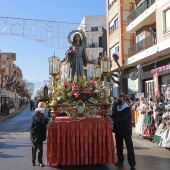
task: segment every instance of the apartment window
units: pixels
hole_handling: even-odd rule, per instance
[[[109,0],[109,8],[111,8],[113,6],[114,2],[114,0]]]
[[[116,20],[114,22],[115,29],[119,28],[118,27],[118,18],[116,18]]]
[[[110,29],[110,34],[112,34],[118,27],[118,15],[116,15],[116,17],[111,21],[109,25]]]
[[[170,16],[170,8],[164,11],[164,23],[165,21],[164,28],[164,34],[169,33],[170,31],[170,18],[169,20]]]
[[[110,50],[110,56],[112,56],[112,54],[116,54],[119,55],[119,43],[117,43],[117,44],[113,46]]]
[[[119,52],[119,46],[116,46],[115,49],[115,54],[117,54],[118,56]]]
[[[144,50],[144,39],[145,37],[144,32],[142,32],[136,36],[136,40],[138,49],[140,52],[143,48]]]
[[[98,27],[91,27],[91,31],[98,31]]]

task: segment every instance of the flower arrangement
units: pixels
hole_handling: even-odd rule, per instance
[[[105,95],[105,91],[103,86],[102,84],[103,82],[91,80],[87,80],[87,82],[85,77],[79,77],[77,82],[75,79],[75,77],[73,81],[69,80],[71,79],[65,80],[63,84],[59,83],[56,89],[57,93],[57,103],[59,104],[74,103],[78,102],[91,103],[95,104],[96,103],[102,103],[106,102],[106,100],[104,96]]]

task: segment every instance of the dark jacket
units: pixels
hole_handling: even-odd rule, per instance
[[[165,105],[167,105],[167,102],[163,101],[159,103],[159,106],[157,110],[160,117],[161,116],[162,116],[165,111]]]
[[[111,118],[113,118],[114,117],[117,110],[117,106],[118,106],[117,102],[114,101],[112,104],[112,113]]]
[[[46,139],[46,133],[47,127],[46,129],[46,124],[48,124],[48,120],[49,122],[48,118],[45,118],[44,114],[39,111],[35,111],[34,115],[33,115],[31,123],[30,136],[31,142],[34,142],[32,143],[39,141],[45,141]]]
[[[131,118],[131,111],[128,105],[125,103],[120,110],[118,107],[119,107],[118,105],[115,113],[112,118],[114,123],[113,127],[113,131],[115,134],[122,135],[131,135],[132,133]]]

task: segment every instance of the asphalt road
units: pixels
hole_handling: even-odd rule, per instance
[[[60,168],[54,167],[50,167],[46,166],[42,168],[38,166],[38,164],[34,167],[32,167],[31,162],[31,144],[29,138],[29,130],[31,118],[33,114],[33,111],[30,111],[29,106],[21,112],[5,120],[0,122],[0,170],[38,170],[42,169],[47,170],[56,170]],[[157,144],[154,144],[147,140],[140,139],[138,135],[133,134],[133,139],[136,158],[137,165],[136,166],[136,170],[170,170],[170,152],[164,148],[160,148]],[[124,148],[124,152],[125,156],[124,166],[118,168],[114,166],[116,165],[110,164],[90,166],[65,166],[61,168],[64,170],[129,170],[130,168],[127,162],[126,155],[126,148]],[[46,159],[46,142],[44,142],[44,163],[46,162],[45,157]]]

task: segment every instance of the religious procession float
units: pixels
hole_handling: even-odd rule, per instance
[[[102,119],[109,111],[110,105],[108,101],[107,89],[106,82],[107,77],[110,73],[111,63],[109,59],[106,55],[100,58],[99,63],[94,65],[93,75],[94,77],[93,79],[87,80],[83,74],[84,72],[84,66],[87,66],[88,59],[85,48],[83,44],[83,32],[79,30],[75,30],[70,33],[68,37],[70,43],[72,44],[69,49],[66,53],[66,59],[70,64],[71,75],[68,79],[61,83],[60,76],[60,62],[59,58],[54,55],[49,59],[50,73],[53,79],[53,100],[50,106],[52,110],[53,119],[63,113],[67,114],[70,117],[76,119],[83,119],[101,115]],[[73,43],[70,39],[70,34],[72,34],[75,33],[73,38]],[[100,81],[101,73],[104,77],[104,81]],[[77,38],[79,43],[76,43]],[[74,40],[75,38],[75,42],[73,44]]]
[[[114,143],[112,133],[111,122],[107,120],[110,106],[107,93],[106,79],[110,71],[111,65],[109,59],[105,56],[101,58],[100,65],[94,65],[94,79],[85,80],[87,79],[83,74],[84,70],[84,66],[86,66],[87,59],[85,55],[85,47],[81,44],[79,35],[75,34],[74,40],[80,42],[72,45],[67,53],[70,64],[70,70],[71,76],[62,82],[60,78],[60,59],[54,55],[49,60],[49,70],[52,77],[52,102],[50,104],[52,115],[52,120],[49,124],[48,129],[46,161],[48,166],[55,165],[92,165],[110,163],[115,163],[115,156]],[[103,82],[100,81],[101,73],[103,74],[104,78]],[[66,116],[59,116],[64,115]]]

